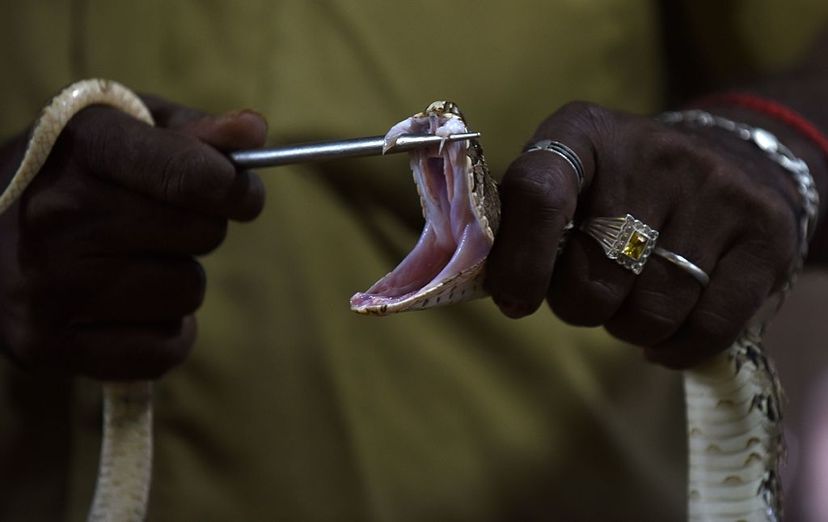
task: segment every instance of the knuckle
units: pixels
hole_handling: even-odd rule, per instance
[[[76,227],[83,218],[98,211],[99,207],[94,188],[79,176],[72,176],[70,172],[67,176],[57,175],[48,180],[46,176],[38,177],[24,193],[20,203],[20,228],[23,233],[37,235],[38,239],[47,241],[55,235]]]
[[[777,278],[784,277],[787,273],[798,254],[798,232],[794,213],[787,203],[779,199],[760,194],[755,194],[745,199],[745,210],[752,219],[745,220],[742,240],[747,250],[752,256],[752,268],[762,273],[769,273]]]
[[[767,216],[769,200],[750,180],[750,176],[740,168],[714,160],[707,169],[700,169],[697,175],[705,197],[710,201],[712,206],[718,211],[734,217],[732,221],[737,229],[749,231],[755,230]]]
[[[191,137],[180,135],[181,141],[172,153],[164,157],[160,173],[159,188],[154,192],[159,192],[163,201],[183,207],[205,209],[208,205],[211,212],[226,212],[227,198],[232,198],[236,188],[234,184],[236,178],[232,165],[221,157],[215,150]]]
[[[131,373],[121,376],[129,378],[157,379],[173,368],[183,363],[192,351],[195,339],[195,321],[193,316],[189,315],[162,325],[156,325],[148,329],[148,338],[152,340],[147,346],[132,347],[130,357],[136,361],[131,367],[120,367],[119,372],[127,371]]]
[[[634,311],[621,315],[616,315],[605,324],[606,330],[615,337],[629,343],[641,346],[652,346],[668,338],[679,328],[685,317],[680,308],[673,305],[669,296],[662,294],[644,304],[639,304]]]
[[[167,156],[161,169],[160,174],[159,188],[162,199],[167,202],[180,202],[189,200],[194,195],[207,188],[201,186],[204,178],[195,174],[202,170],[207,162],[204,154],[200,147],[192,144],[183,147],[173,154]]]
[[[530,168],[519,167],[511,169],[504,178],[501,187],[501,199],[505,215],[509,213],[509,207],[520,209],[521,213],[529,214],[532,218],[547,221],[559,220],[569,212],[564,211],[568,201],[562,191],[556,190],[555,175],[552,169]]]
[[[74,198],[64,194],[54,192],[50,194],[33,193],[24,196],[20,214],[21,228],[24,233],[35,234],[47,240],[55,231],[63,229],[72,217],[76,215],[82,206]]]
[[[545,172],[539,171],[535,169],[513,169],[504,178],[502,184],[503,198],[518,198],[522,200],[528,199],[537,203],[544,204],[552,197],[552,185]]]
[[[548,301],[552,310],[560,319],[569,324],[577,326],[599,326],[605,324],[614,314],[624,297],[624,292],[615,284],[601,280],[585,280],[575,281],[571,279],[559,290],[555,287],[549,294]]]
[[[228,221],[223,218],[216,217],[205,219],[198,227],[197,231],[193,232],[194,237],[193,242],[192,255],[205,255],[213,251],[221,245],[226,238],[228,229]]]
[[[600,105],[590,102],[579,100],[574,100],[566,103],[556,111],[557,115],[569,118],[590,120],[593,122],[599,122],[608,119],[611,113],[608,109]]]
[[[173,294],[180,296],[181,301],[180,312],[181,316],[187,315],[198,309],[203,303],[205,297],[207,280],[205,271],[202,265],[194,259],[187,261],[179,276],[179,280],[180,290]]]
[[[565,121],[574,128],[586,132],[591,135],[604,135],[614,124],[616,116],[614,112],[607,108],[594,103],[579,100],[575,100],[566,103],[561,107],[541,125],[541,130],[547,127],[555,127],[559,125],[561,121]]]
[[[130,157],[125,158],[120,154],[113,154],[108,151],[116,150],[129,154],[137,149],[133,147],[125,147],[125,144],[132,142],[135,138],[132,131],[127,127],[132,123],[129,118],[116,109],[100,106],[93,106],[85,109],[72,118],[64,131],[67,135],[65,149],[62,145],[59,149],[67,154],[74,154],[74,150],[80,152],[78,158],[86,170],[94,172],[109,172],[119,170],[124,162],[133,161]]]
[[[106,380],[144,380],[157,378],[185,360],[193,347],[195,336],[195,322],[192,315],[160,322],[117,324],[106,323],[79,325],[68,330],[65,343],[61,348],[62,358],[56,363],[65,371]]]
[[[108,107],[91,106],[83,109],[73,116],[67,123],[60,135],[56,143],[56,148],[59,149],[69,144],[87,146],[100,145],[100,140],[112,136],[112,134],[107,132],[95,133],[93,130],[107,120]],[[75,149],[74,145],[66,149]],[[111,124],[107,121],[107,127]]]
[[[709,172],[715,169],[715,163],[709,155],[686,135],[671,128],[661,127],[656,127],[657,123],[652,121],[650,131],[641,133],[636,137],[637,147],[641,152],[642,162],[652,168],[668,172],[680,172],[687,169],[688,163],[692,164],[694,172]]]
[[[173,262],[157,269],[154,273],[148,275],[142,280],[144,284],[140,286],[139,295],[134,299],[138,315],[142,317],[160,320],[178,320],[196,311],[203,303],[206,292],[206,275],[202,265],[194,259],[188,259]],[[131,307],[130,303],[122,303],[126,307]]]
[[[648,291],[638,301],[636,310],[638,315],[642,321],[655,326],[661,325],[673,328],[683,320],[686,314],[687,307],[677,303],[673,294],[662,291]]]
[[[253,173],[245,171],[241,171],[237,177],[238,181],[243,184],[245,197],[242,199],[243,203],[242,207],[234,218],[240,221],[249,221],[255,219],[262,211],[264,207],[266,196],[265,186],[260,177]]]
[[[183,363],[192,351],[195,341],[197,325],[196,324],[196,319],[194,315],[187,315],[176,324],[172,330],[172,337],[170,341],[160,353],[158,368],[159,375],[165,373],[169,370]]]
[[[756,212],[759,223],[755,228],[764,230],[763,236],[780,247],[778,251],[791,251],[795,248],[797,240],[797,221],[793,210],[789,204],[781,198],[768,196],[760,198],[757,203],[759,207]]]

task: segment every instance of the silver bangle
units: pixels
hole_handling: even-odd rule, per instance
[[[798,157],[773,134],[766,130],[730,120],[701,110],[687,110],[663,113],[656,118],[666,124],[685,123],[702,127],[717,127],[734,133],[741,139],[751,143],[766,154],[769,158],[790,173],[797,186],[802,202],[802,209],[799,226],[800,258],[796,269],[800,268],[807,254],[809,242],[815,230],[819,205],[819,197],[813,178],[805,161]]]

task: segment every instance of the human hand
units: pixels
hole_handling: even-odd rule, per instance
[[[651,119],[622,113],[583,103],[569,103],[542,123],[531,140],[554,139],[571,147],[583,162],[586,184],[579,198],[572,168],[558,155],[541,151],[521,154],[508,168],[501,185],[502,223],[487,263],[487,287],[505,315],[519,317],[535,312],[545,297],[560,319],[577,326],[603,326],[617,338],[643,347],[649,360],[674,368],[687,368],[728,347],[771,292],[783,283],[797,254],[797,223],[798,195],[788,173],[746,143],[721,131],[669,127]],[[687,272],[657,255],[650,256],[639,276],[607,257],[597,240],[580,230],[573,231],[559,260],[554,259],[564,226],[574,218],[577,223],[596,217],[624,216],[627,212],[659,232],[656,245],[687,258],[711,277],[706,288]]]
[[[83,110],[68,123],[43,168],[16,204],[0,216],[0,343],[22,366],[35,370],[84,375],[104,379],[154,379],[185,359],[197,335],[194,313],[205,295],[205,273],[195,257],[212,251],[223,241],[229,219],[248,221],[259,215],[264,203],[264,187],[256,175],[238,171],[220,151],[261,146],[266,138],[266,121],[255,112],[245,111],[214,117],[149,96],[146,100],[158,127],[149,126],[117,110],[98,106]],[[0,178],[9,178],[21,160],[27,137],[21,135],[0,152]]]

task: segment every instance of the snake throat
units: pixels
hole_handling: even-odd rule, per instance
[[[483,295],[481,284],[484,262],[492,246],[499,214],[490,210],[500,208],[494,183],[489,178],[479,144],[474,140],[454,142],[445,142],[438,146],[413,151],[410,155],[410,165],[420,198],[425,224],[416,245],[397,267],[364,292],[357,293],[350,299],[351,309],[359,313],[384,314],[449,304]],[[468,132],[467,126],[456,106],[450,102],[435,102],[424,111],[402,121],[391,128],[385,136],[386,147],[391,147],[400,135],[410,133],[426,133],[446,137],[453,134]]]

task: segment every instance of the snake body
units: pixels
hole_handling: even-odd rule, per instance
[[[781,495],[777,468],[782,452],[780,389],[772,367],[761,346],[762,323],[749,326],[729,349],[683,374],[687,414],[688,456],[688,518],[693,521],[778,521],[781,513]],[[419,241],[410,254],[392,271],[366,291],[355,294],[351,299],[351,309],[359,313],[377,315],[431,308],[485,296],[482,285],[486,257],[493,243],[500,217],[496,183],[490,177],[479,141],[448,143],[438,149],[420,150],[411,153],[411,164],[426,223]],[[468,130],[462,113],[453,102],[439,101],[391,128],[385,138],[391,146],[398,135],[407,132],[428,132],[444,136]]]
[[[144,520],[149,493],[152,457],[152,427],[151,384],[147,382],[119,382],[103,384],[104,414],[101,457],[93,501],[88,520],[99,521],[135,522]],[[154,121],[149,111],[137,95],[118,83],[99,79],[90,79],[72,84],[57,95],[43,111],[33,128],[23,159],[10,182],[0,197],[0,213],[4,212],[17,200],[45,163],[62,130],[73,116],[90,105],[109,105],[151,125]]]
[[[780,392],[771,366],[760,345],[756,328],[747,330],[731,348],[700,367],[683,373],[686,393],[689,460],[688,496],[690,520],[778,521],[781,501],[777,467],[781,453]],[[485,296],[482,284],[485,262],[499,224],[499,202],[496,185],[490,175],[478,140],[445,144],[437,150],[412,152],[412,167],[427,223],[417,246],[398,267],[367,290],[352,297],[351,306],[357,312],[378,315],[440,306]],[[104,428],[99,472],[89,521],[139,521],[145,518],[150,482],[152,454],[151,384],[147,382],[104,383]],[[136,95],[116,82],[97,80],[83,80],[64,89],[45,109],[34,127],[22,162],[0,198],[0,213],[10,208],[41,169],[59,135],[72,116],[89,105],[109,105],[152,125],[150,112]],[[450,102],[437,102],[392,128],[386,139],[390,145],[399,134],[413,131],[447,135],[467,130],[465,120],[456,105]]]

